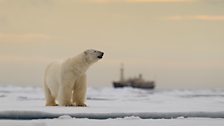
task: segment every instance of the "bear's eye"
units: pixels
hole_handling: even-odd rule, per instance
[[[96,53],[98,51],[93,51]]]

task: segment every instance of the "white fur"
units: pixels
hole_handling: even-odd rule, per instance
[[[103,53],[99,51],[90,49],[92,50],[87,50],[84,52],[74,57],[68,59],[62,62],[55,62],[50,64],[46,69],[45,74],[44,85],[44,89],[46,101],[46,105],[49,106],[53,106],[57,105],[56,100],[60,106],[71,106],[75,105],[80,106],[86,106],[84,102],[85,102],[87,84],[86,83],[86,72],[90,65],[91,65],[99,60],[103,55]]]

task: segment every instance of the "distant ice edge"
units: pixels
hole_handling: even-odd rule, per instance
[[[181,117],[188,118],[193,118],[191,117],[200,118],[224,118],[224,111],[218,112],[151,112],[123,113],[75,113],[69,114],[71,113],[51,113],[36,111],[1,111],[0,114],[0,119],[22,120],[39,119],[50,119],[57,118],[61,116],[66,115],[70,116],[74,118],[79,118],[98,119],[103,119],[122,118],[129,117],[133,116],[138,117],[142,119],[169,119]]]

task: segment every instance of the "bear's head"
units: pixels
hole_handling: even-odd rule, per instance
[[[103,58],[104,53],[100,51],[92,49],[87,49],[89,50],[84,51],[84,54],[87,62],[90,63],[94,63],[98,61],[98,60]]]

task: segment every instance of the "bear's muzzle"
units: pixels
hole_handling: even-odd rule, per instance
[[[100,59],[102,59],[104,54],[102,51],[101,54],[97,57]]]

